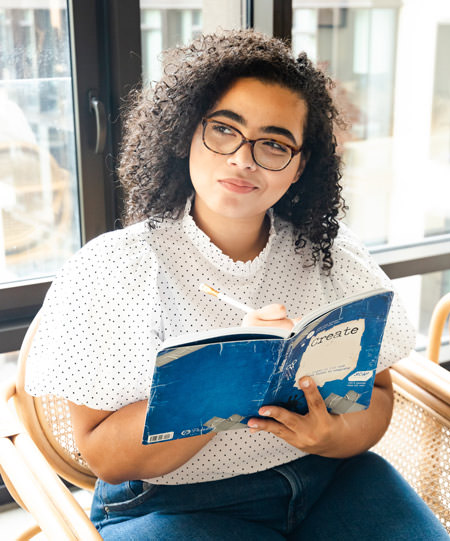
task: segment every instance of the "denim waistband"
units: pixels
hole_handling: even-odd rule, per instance
[[[169,514],[203,512],[223,513],[237,518],[259,522],[285,534],[289,532],[305,515],[331,479],[341,461],[310,455],[275,468],[252,474],[238,476],[218,481],[179,485],[156,485],[140,481],[128,481],[115,486],[99,480],[96,487],[91,513],[91,518],[97,527],[110,523],[116,523],[150,513],[165,513]]]

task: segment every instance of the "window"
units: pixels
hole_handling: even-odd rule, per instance
[[[39,9],[0,9],[0,49],[5,52],[0,58],[0,283],[51,275],[80,246],[78,194],[75,153],[72,82],[70,63],[67,11],[49,2],[45,9],[41,1]]]
[[[142,70],[147,81],[158,78],[159,63],[158,54],[163,48],[189,40],[202,30],[213,31],[219,24],[224,28],[237,28],[245,24],[250,0],[230,0],[226,4],[211,0],[148,0],[110,1],[106,2],[50,0],[0,0],[0,97],[8,106],[2,106],[0,114],[16,119],[7,123],[10,133],[6,136],[4,116],[0,128],[0,147],[9,145],[0,164],[0,353],[18,350],[29,323],[41,305],[53,275],[68,257],[84,243],[104,232],[120,226],[122,203],[115,172],[119,147],[122,135],[120,109],[131,88],[140,83]],[[19,135],[25,142],[20,146],[14,143]],[[140,24],[142,28],[142,51],[141,46]]]
[[[360,235],[391,277],[400,279],[397,284],[408,304],[409,312],[420,333],[418,345],[422,346],[428,329],[431,308],[443,294],[450,290],[449,276],[450,260],[450,84],[450,66],[447,58],[450,45],[450,3],[433,0],[427,3],[392,0],[387,1],[331,0],[318,7],[316,3],[308,0],[293,0],[292,41],[294,52],[304,50],[336,81],[335,96],[338,106],[351,128],[345,131],[338,131],[338,142],[344,162],[343,194],[349,206],[345,221]]]
[[[187,43],[202,31],[202,2],[187,1],[178,3],[184,9],[165,7],[155,8],[162,3],[148,0],[141,0],[141,22],[142,56],[144,78],[146,82],[159,80],[161,76],[161,68],[159,60],[159,56],[163,50],[181,44]]]
[[[147,83],[159,80],[161,73],[160,55],[162,51],[180,44],[186,44],[202,32],[209,33],[219,28],[224,29],[241,28],[250,26],[253,19],[253,0],[228,0],[224,3],[213,0],[140,0],[143,80]],[[258,0],[258,6],[268,8],[266,0]],[[270,8],[266,14],[271,14]]]
[[[338,137],[346,165],[344,181],[345,195],[351,207],[346,219],[363,237],[387,272],[394,278],[421,275],[421,282],[410,280],[410,298],[437,298],[448,289],[446,269],[450,268],[449,154],[450,142],[450,70],[447,58],[450,36],[450,4],[432,0],[425,5],[411,0],[329,0],[318,5],[311,0],[292,0],[292,14],[285,0],[230,0],[225,4],[212,0],[113,0],[100,4],[87,0],[67,3],[62,0],[23,0],[19,6],[12,0],[0,0],[0,95],[2,120],[0,132],[0,351],[16,350],[29,321],[39,308],[52,276],[72,252],[89,239],[117,226],[121,204],[114,171],[122,132],[118,111],[123,97],[139,81],[141,69],[147,82],[158,79],[160,71],[159,53],[167,47],[186,42],[200,32],[254,25],[259,29],[292,38],[294,51],[304,49],[337,80],[336,97],[353,128]],[[427,314],[423,299],[415,314]],[[99,135],[103,149],[94,152]]]
[[[0,0],[0,353],[17,350],[30,321],[40,307],[52,277],[70,255],[88,240],[113,227],[120,213],[120,202],[115,185],[114,162],[120,137],[120,123],[117,119],[122,98],[140,78],[140,40],[127,27],[139,28],[139,6],[137,0],[130,0],[126,5],[116,0],[102,4],[86,0],[67,3],[63,0],[23,0],[18,4],[12,0]]]

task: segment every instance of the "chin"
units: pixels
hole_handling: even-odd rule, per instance
[[[210,207],[211,210],[216,213],[231,218],[248,218],[260,214],[262,211],[256,206],[254,202],[246,201],[241,198],[225,198]]]

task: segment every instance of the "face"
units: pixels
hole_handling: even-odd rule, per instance
[[[212,152],[204,144],[202,138],[203,125],[200,123],[193,136],[190,152],[190,175],[196,193],[195,200],[195,214],[210,219],[215,216],[233,219],[257,219],[262,220],[267,210],[274,205],[299,178],[306,164],[301,152],[294,156],[286,168],[279,171],[273,171],[262,168],[253,159],[250,144],[243,144],[234,154],[223,155]],[[237,80],[205,116],[226,124],[240,131],[245,138],[252,140],[261,138],[270,139],[298,148],[303,144],[303,130],[307,116],[307,106],[305,101],[293,91],[275,83],[268,83],[252,78],[243,78]]]

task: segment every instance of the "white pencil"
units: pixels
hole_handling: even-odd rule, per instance
[[[216,297],[233,306],[239,309],[248,313],[253,311],[255,309],[245,304],[233,299],[225,294],[218,291],[211,287],[206,284],[202,283],[199,287],[200,290],[206,293]]]

